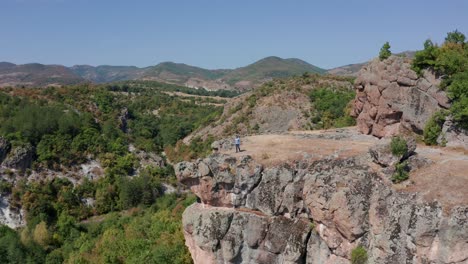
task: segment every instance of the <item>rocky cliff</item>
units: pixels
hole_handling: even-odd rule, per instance
[[[424,71],[423,76],[418,76],[411,68],[410,59],[396,56],[393,56],[383,61],[376,59],[372,61],[361,69],[355,82],[355,86],[357,91],[354,107],[353,115],[357,118],[357,123],[359,128],[362,133],[369,134],[379,137],[391,136],[399,133],[403,130],[407,130],[421,134],[427,121],[436,111],[447,108],[451,105],[446,93],[439,88],[440,82],[439,78],[429,71]]]
[[[301,159],[295,159],[276,164],[268,164],[252,158],[244,154],[232,154],[216,153],[209,157],[192,162],[182,162],[175,166],[176,174],[180,182],[188,186],[199,198],[199,203],[193,204],[184,212],[183,222],[186,241],[195,263],[350,263],[351,251],[360,244],[366,249],[370,263],[468,263],[468,208],[466,203],[460,201],[457,205],[447,206],[436,200],[423,199],[417,192],[405,191],[395,187],[383,173],[385,169],[378,165],[367,152],[351,151],[346,156],[335,152],[328,155],[311,154]],[[315,140],[319,140],[320,136],[302,144],[314,144]],[[346,148],[356,148],[352,142],[346,142]],[[419,152],[435,152],[423,149]]]

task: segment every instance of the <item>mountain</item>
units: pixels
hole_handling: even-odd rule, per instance
[[[0,86],[38,86],[42,87],[60,85],[70,85],[87,82],[85,79],[75,74],[71,69],[61,65],[46,65],[35,63],[19,65],[6,62],[0,62]]]
[[[140,68],[133,66],[115,66],[103,65],[95,67],[87,65],[76,65],[70,68],[75,74],[87,80],[91,81],[95,83],[105,83],[118,81],[138,79],[145,72],[146,68]]]
[[[178,84],[193,88],[204,88],[208,90],[218,90],[222,89],[231,90],[232,88],[218,79],[232,70],[210,70],[185,64],[181,63],[168,62],[164,62],[148,68],[140,79],[147,80],[154,80]]]
[[[296,58],[283,59],[275,56],[270,56],[244,67],[238,68],[228,73],[222,77],[222,80],[228,84],[239,89],[248,89],[250,87],[258,85],[274,78],[280,78],[289,77],[295,75],[299,75],[308,72],[322,74],[327,71]]]
[[[288,77],[295,75],[300,75],[306,72],[324,74],[325,70],[298,59],[293,58],[287,59],[271,56],[246,66],[235,69],[220,69],[210,70],[181,63],[165,62],[150,67],[140,68],[133,66],[115,66],[103,65],[99,66],[77,65],[68,68],[60,65],[51,65],[33,64],[17,65],[6,62],[0,62],[0,86],[35,86],[42,87],[52,85],[63,85],[80,83],[88,81],[95,83],[105,83],[129,80],[153,80],[181,85],[193,88],[203,88],[209,90],[249,90],[273,78]]]

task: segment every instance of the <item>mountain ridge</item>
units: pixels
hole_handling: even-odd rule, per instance
[[[69,67],[61,65],[50,65],[37,63],[17,64],[6,62],[0,62],[0,86],[37,86],[64,85],[90,82],[97,83],[105,83],[129,80],[153,80],[176,84],[194,88],[203,88],[209,90],[217,90],[221,89],[232,90],[249,90],[267,81],[277,77],[287,77],[308,72],[323,74],[326,70],[296,58],[289,58],[285,59],[274,56],[269,56],[242,67],[231,69],[207,69],[182,63],[166,61],[153,66],[144,67],[101,65],[96,66],[86,65],[76,65]],[[47,79],[53,75],[56,79]],[[58,75],[62,78],[57,80]]]

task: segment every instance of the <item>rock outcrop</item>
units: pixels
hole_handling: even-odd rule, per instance
[[[2,165],[6,167],[11,168],[18,169],[23,171],[31,167],[33,160],[34,155],[35,153],[34,148],[30,145],[24,145],[26,146],[22,146],[14,148],[9,154],[7,158],[3,161]]]
[[[409,59],[395,56],[382,61],[375,59],[361,69],[355,82],[355,86],[357,94],[354,103],[354,109],[352,115],[357,118],[357,124],[361,132],[365,134],[371,134],[378,137],[384,137],[396,135],[403,130],[407,130],[421,134],[428,119],[437,111],[449,107],[450,103],[448,98],[445,92],[439,89],[440,81],[434,74],[428,71],[424,71],[423,76],[418,76],[411,68]]]
[[[442,127],[442,131],[438,139],[437,140],[438,144],[447,146],[448,147],[458,147],[466,149],[468,149],[468,131],[456,126],[453,121],[449,116],[444,123]]]
[[[366,247],[370,263],[468,263],[468,206],[455,206],[448,212],[444,212],[442,205],[437,202],[425,202],[416,194],[397,191],[375,171],[368,155],[339,158],[328,157],[317,160],[303,160],[264,167],[248,156],[237,157],[218,153],[206,158],[191,162],[183,162],[176,165],[175,169],[178,180],[189,187],[198,196],[200,201],[187,208],[183,216],[183,225],[186,241],[195,263],[350,263],[350,253],[359,245]]]
[[[7,156],[11,149],[11,145],[5,138],[1,137],[0,138],[0,165]]]
[[[14,209],[9,206],[9,198],[8,196],[4,196],[0,193],[0,225],[5,225],[11,228],[15,228],[26,225],[25,224],[25,220],[24,213],[22,210]]]

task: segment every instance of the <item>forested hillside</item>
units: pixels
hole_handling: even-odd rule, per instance
[[[178,192],[172,167],[166,162],[162,152],[199,127],[208,125],[219,117],[221,113],[225,94],[196,90],[202,96],[185,94],[187,88],[147,81],[98,86],[86,85],[44,89],[14,88],[5,88],[0,91],[0,138],[3,144],[0,148],[2,165],[0,169],[0,192],[12,211],[24,211],[23,217],[27,224],[16,231],[4,226],[0,228],[0,263],[191,263],[185,247],[180,227],[180,215],[186,206],[193,202],[192,198]],[[81,172],[81,166],[91,162],[99,163],[104,172],[89,175]],[[30,160],[23,159],[18,153],[29,153]],[[15,158],[24,161],[19,164],[12,162]]]

